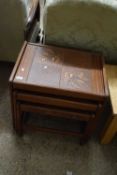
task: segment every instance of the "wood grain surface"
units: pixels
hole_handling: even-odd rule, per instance
[[[106,69],[108,81],[108,83],[110,95],[112,106],[113,114],[117,115],[117,65],[106,65]]]

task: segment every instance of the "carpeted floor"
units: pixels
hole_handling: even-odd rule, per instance
[[[18,137],[15,133],[12,128],[12,124],[10,107],[10,103],[8,87],[8,80],[12,67],[11,65],[0,63],[0,175],[65,175],[67,171],[71,171],[75,175],[117,175],[117,137],[115,137],[112,143],[108,145],[100,145],[97,138],[92,138],[86,145],[82,146],[79,145],[79,141],[77,137],[65,136],[56,135],[48,133],[28,133],[30,132],[25,133],[23,137]]]

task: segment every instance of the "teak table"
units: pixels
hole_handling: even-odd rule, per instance
[[[102,144],[107,144],[111,142],[112,138],[116,135],[117,131],[117,65],[106,65],[106,70],[108,82],[109,89],[110,101],[112,110],[110,116],[107,121],[104,129],[102,134],[101,141]]]
[[[79,121],[84,122],[84,127],[81,133],[81,129],[78,132],[74,131],[59,130],[55,128],[38,128],[40,130],[46,131],[59,132],[63,134],[68,134],[79,135],[83,143],[91,136],[95,129],[98,121],[99,116],[101,115],[106,97],[106,80],[104,75],[103,60],[102,56],[95,53],[84,52],[76,50],[56,47],[50,46],[38,45],[29,43],[25,43],[20,53],[10,78],[10,88],[12,108],[13,122],[14,127],[17,133],[22,134],[23,130],[29,127],[23,120],[24,112],[30,112],[37,113],[49,116],[51,121],[51,118],[64,118],[66,121],[66,126],[68,120]],[[36,126],[32,126],[33,129],[37,129]]]

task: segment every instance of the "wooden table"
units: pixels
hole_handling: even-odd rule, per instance
[[[117,65],[106,65],[106,69],[108,82],[110,97],[110,101],[112,109],[112,112],[106,124],[106,126],[103,132],[101,142],[102,144],[106,144],[110,142],[111,142],[112,139],[117,132]]]
[[[21,134],[26,128],[30,128],[23,121],[23,112],[30,112],[43,114],[49,116],[51,121],[51,118],[64,118],[66,121],[66,125],[69,120],[82,122],[84,123],[82,133],[80,129],[78,132],[74,131],[68,131],[49,128],[40,128],[44,131],[59,132],[65,134],[69,134],[78,135],[81,137],[81,141],[84,142],[91,136],[95,129],[99,118],[103,109],[104,104],[106,95],[106,86],[103,65],[103,60],[101,56],[97,54],[93,53],[79,51],[75,50],[49,46],[39,45],[29,43],[25,43],[19,56],[11,76],[10,79],[10,88],[12,108],[13,122],[14,127],[17,133]],[[33,129],[37,130],[37,126],[32,126]]]

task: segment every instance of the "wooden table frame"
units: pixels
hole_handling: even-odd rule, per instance
[[[16,132],[21,135],[23,132],[23,130],[29,128],[35,130],[49,131],[54,132],[58,132],[62,134],[67,134],[78,135],[81,139],[81,143],[85,143],[90,137],[93,133],[97,125],[99,117],[100,117],[106,98],[106,93],[107,91],[105,74],[104,70],[102,70],[102,74],[104,78],[104,97],[103,95],[101,96],[89,94],[82,94],[65,90],[61,91],[57,90],[54,93],[54,89],[52,89],[40,88],[40,92],[44,95],[40,96],[38,95],[38,91],[39,87],[35,85],[35,86],[28,85],[26,91],[25,86],[25,84],[21,83],[16,83],[14,82],[14,78],[17,72],[19,66],[21,62],[21,59],[27,46],[27,43],[25,42],[23,47],[19,55],[16,63],[12,73],[9,80],[10,84],[11,103],[12,107],[13,125]],[[30,127],[25,126],[23,122],[23,115],[21,115],[25,112],[36,112],[40,113],[41,111],[43,114],[44,108],[39,106],[40,102],[45,105],[46,103],[46,112],[50,115],[52,116],[56,112],[56,117],[60,115],[62,116],[66,116],[66,118],[76,120],[88,122],[83,133],[68,131],[62,131],[50,128],[36,128],[32,126]],[[82,114],[73,111],[69,112],[63,109],[63,107],[66,108],[70,108],[76,111],[77,107],[85,111],[86,109],[92,113],[92,115],[85,114],[85,112]],[[56,111],[54,109],[50,112],[48,104],[48,100],[51,105],[59,106],[59,110],[56,109]],[[77,102],[73,100],[78,97],[78,98],[82,98],[83,102],[84,101],[83,103]],[[53,95],[48,97],[46,93],[51,93],[51,91]],[[39,45],[33,44],[33,45],[37,46]],[[85,104],[84,102],[88,102]],[[62,96],[61,98],[59,97]],[[70,96],[70,101],[69,99]],[[89,99],[91,100],[86,100]],[[31,104],[33,103],[34,105]]]

